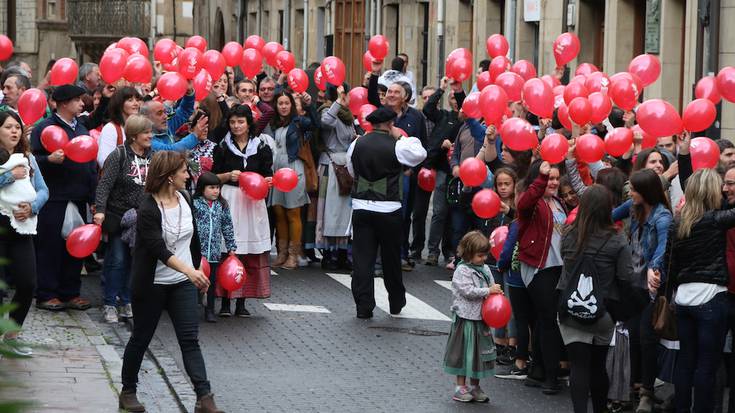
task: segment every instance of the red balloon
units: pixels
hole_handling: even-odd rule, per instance
[[[185,48],[193,47],[199,50],[204,53],[207,48],[207,41],[203,37],[198,35],[195,35],[188,38],[185,43]]]
[[[123,49],[130,54],[140,54],[146,57],[149,55],[149,51],[145,42],[138,38],[134,37],[124,37],[117,42],[117,47]]]
[[[560,86],[560,82],[556,77],[549,75],[543,75],[540,79],[546,83],[553,90],[555,87]]]
[[[466,48],[457,48],[448,54],[445,60],[445,66],[449,66],[451,62],[458,58],[465,58],[472,62],[472,54],[470,50]]]
[[[100,73],[103,80],[107,83],[114,83],[122,77],[124,73],[128,58],[128,53],[122,49],[116,48],[105,53],[101,59],[99,65]]]
[[[248,104],[253,116],[253,121],[257,123],[260,118],[262,115],[262,113],[256,104],[253,104],[252,102]]]
[[[50,84],[56,86],[68,84],[75,84],[78,77],[78,66],[76,62],[69,58],[61,58],[55,62],[50,71]]]
[[[361,106],[359,110],[358,119],[359,125],[364,131],[369,132],[373,130],[372,124],[366,120],[367,116],[377,109],[374,105],[368,103]]]
[[[599,72],[599,69],[594,65],[590,63],[582,63],[576,68],[575,72],[575,76],[578,75],[582,75],[587,76],[595,72]]]
[[[461,110],[466,115],[471,118],[478,119],[482,118],[482,113],[480,107],[480,100],[481,92],[473,92],[467,95],[462,104]]]
[[[483,320],[488,327],[495,328],[501,328],[508,324],[511,317],[511,305],[507,298],[501,294],[489,294],[483,303],[481,312]]]
[[[472,60],[462,57],[458,57],[453,60],[447,65],[446,69],[446,73],[448,77],[458,82],[462,82],[468,79],[472,76],[473,68],[472,64]]]
[[[221,53],[225,60],[227,66],[234,67],[239,65],[242,60],[243,48],[238,42],[231,41],[226,44],[223,48]]]
[[[497,260],[499,259],[505,243],[509,229],[506,225],[495,228],[490,235],[489,240],[491,248],[490,251],[493,256]]]
[[[154,60],[161,62],[163,64],[168,64],[172,63],[177,56],[178,52],[177,44],[173,40],[166,38],[160,40],[155,44],[154,49]]]
[[[74,138],[65,145],[63,149],[65,157],[77,163],[85,163],[96,159],[98,151],[98,144],[96,140],[90,136],[82,135]]]
[[[276,42],[267,42],[263,47],[261,51],[263,56],[266,61],[266,63],[272,67],[276,67],[276,57],[279,52],[284,50],[284,47],[280,43]]]
[[[609,89],[609,94],[610,96],[617,106],[624,110],[632,110],[638,103],[638,97],[641,91],[633,80],[627,77],[619,77],[611,79],[611,85]]]
[[[571,82],[564,88],[564,102],[569,106],[572,100],[578,97],[582,97],[586,98],[589,94],[587,89],[583,83],[575,82]]]
[[[501,204],[501,200],[495,191],[488,189],[482,189],[474,195],[471,204],[472,209],[476,216],[483,219],[489,219],[495,217],[500,212]]]
[[[287,81],[289,86],[294,92],[299,93],[304,93],[307,89],[309,85],[309,81],[308,76],[304,70],[298,68],[294,68],[288,72]]]
[[[677,111],[669,102],[659,99],[652,99],[644,102],[639,106],[636,112],[636,118],[638,123],[643,130],[655,137],[669,136],[681,133],[683,129],[683,123]]]
[[[319,66],[319,68],[315,69],[314,74],[314,80],[315,84],[319,90],[324,91],[326,90],[326,85],[327,81],[325,76],[323,70],[322,66]]]
[[[235,291],[241,289],[245,284],[247,277],[245,269],[243,265],[236,256],[228,256],[220,265],[217,272],[217,284],[228,291]]]
[[[521,100],[522,96],[522,89],[525,82],[522,77],[515,73],[511,72],[506,72],[499,75],[495,80],[495,84],[502,87],[505,91],[510,101],[515,102]]]
[[[493,82],[495,82],[498,76],[506,71],[510,70],[511,66],[511,62],[507,57],[503,55],[504,56],[498,56],[492,59],[489,67],[490,79]]]
[[[124,74],[125,79],[134,83],[150,83],[153,73],[152,67],[147,57],[139,54],[134,54],[129,57],[125,67]]]
[[[0,35],[0,61],[8,60],[12,56],[13,52],[13,42],[8,36],[4,35]]]
[[[592,109],[590,103],[588,99],[584,97],[576,97],[569,103],[568,108],[568,112],[571,119],[575,124],[579,125],[583,125],[587,124],[590,120],[592,113]]]
[[[262,62],[263,58],[261,54],[257,49],[249,48],[245,50],[244,49],[240,65],[244,75],[248,78],[253,78],[262,71]]]
[[[519,60],[514,63],[511,68],[511,71],[519,75],[526,81],[530,79],[535,78],[537,74],[536,69],[533,64],[527,60]]]
[[[244,49],[252,48],[260,52],[262,50],[266,43],[264,39],[257,35],[251,35],[247,37],[244,43],[243,48]]]
[[[695,92],[695,97],[699,99],[708,99],[715,104],[719,103],[721,100],[721,96],[718,90],[715,76],[706,76],[699,80],[696,85]]]
[[[201,69],[192,81],[192,85],[195,93],[195,100],[200,101],[207,97],[211,91],[212,87],[212,77],[206,69]]]
[[[661,67],[659,59],[656,56],[648,54],[643,54],[636,57],[629,63],[628,72],[636,75],[641,79],[644,88],[656,81],[660,75],[661,71]]]
[[[541,143],[540,154],[542,159],[552,164],[556,164],[562,162],[565,158],[569,149],[569,145],[567,139],[562,135],[555,133],[545,136]]]
[[[203,272],[206,277],[209,278],[211,273],[211,267],[209,263],[206,258],[203,255],[200,260],[200,265],[199,269]]]
[[[523,87],[523,99],[530,112],[542,118],[552,118],[554,106],[554,98],[552,90],[545,82],[538,78],[534,78],[526,81]]]
[[[436,183],[436,170],[433,169],[421,168],[418,173],[417,178],[418,186],[423,190],[427,192],[431,192],[434,190]]]
[[[624,78],[628,79],[634,83],[637,91],[636,93],[639,95],[641,94],[644,88],[642,80],[637,75],[627,72],[619,72],[609,77],[610,85],[616,80]]]
[[[274,174],[272,180],[273,186],[278,190],[282,192],[290,192],[295,189],[298,184],[298,175],[293,169],[289,168],[279,168]]]
[[[657,142],[657,137],[656,137],[645,132],[640,126],[641,125],[636,124],[630,128],[634,136],[639,135],[642,143],[641,144],[642,149],[652,148],[652,147],[656,146]]]
[[[571,225],[576,219],[578,212],[578,206],[577,206],[569,213],[566,220],[565,221],[565,225]]]
[[[601,160],[605,153],[605,145],[602,139],[595,135],[587,133],[577,138],[575,142],[575,152],[578,159],[586,163],[592,163]]]
[[[185,50],[180,46],[176,45],[176,49],[175,53],[176,57],[170,62],[172,63],[163,63],[163,67],[164,71],[169,72],[175,72],[179,70],[179,55]]]
[[[378,60],[383,60],[387,55],[389,51],[389,43],[387,39],[382,35],[373,35],[369,41],[368,48],[369,51],[374,58]]]
[[[47,105],[47,101],[45,93],[36,88],[31,88],[23,92],[18,101],[18,112],[24,125],[31,125],[43,117],[46,111]]]
[[[503,143],[511,149],[517,151],[523,151],[536,148],[538,145],[538,140],[537,133],[526,119],[516,118],[511,118],[506,120],[503,123],[500,130],[500,136],[502,137]]]
[[[562,101],[558,107],[557,115],[560,122],[567,130],[572,130],[572,122],[568,112],[568,108],[566,104]]]
[[[479,74],[477,78],[477,87],[479,91],[485,90],[484,89],[484,88],[492,84],[490,73],[489,71],[485,71]]]
[[[631,129],[623,127],[619,127],[609,131],[604,140],[605,147],[605,151],[609,154],[616,157],[621,156],[630,150],[631,146],[633,143],[633,132]]]
[[[208,50],[202,55],[201,68],[206,70],[211,76],[214,81],[218,80],[224,73],[225,69],[227,65],[224,57],[219,51],[215,50]]]
[[[589,102],[591,110],[590,121],[591,123],[596,124],[601,122],[608,117],[612,109],[612,103],[609,97],[605,93],[599,92],[594,92],[589,95],[587,99]]]
[[[239,177],[239,186],[245,193],[249,197],[254,200],[262,200],[267,196],[269,188],[267,183],[264,177],[257,173],[251,172],[242,172]]]
[[[610,83],[610,81],[606,74],[600,71],[589,74],[586,78],[584,84],[587,89],[589,93],[600,92],[604,89],[607,90]]]
[[[567,32],[557,37],[553,44],[553,51],[557,66],[561,66],[565,65],[574,59],[578,54],[580,50],[580,42],[578,38],[575,34]]]
[[[176,101],[186,94],[188,87],[186,79],[178,72],[167,72],[160,77],[157,82],[156,88],[163,99],[171,101]]]
[[[702,131],[710,127],[715,120],[717,114],[715,104],[711,101],[707,99],[695,99],[687,105],[682,118],[684,129],[691,132],[697,132]]]
[[[364,105],[368,103],[368,90],[362,86],[353,88],[348,92],[349,100],[349,106],[351,113],[355,116],[359,114],[360,108]]]
[[[508,54],[509,48],[509,44],[506,38],[501,34],[494,34],[487,38],[486,44],[486,48],[488,55],[492,58],[499,56],[504,56]]]
[[[187,79],[193,79],[202,67],[203,54],[199,49],[191,47],[185,49],[179,54],[177,59],[178,61],[179,67],[178,71]]]
[[[340,58],[333,56],[329,56],[322,61],[322,71],[326,81],[334,85],[342,85],[344,81],[346,69],[344,64]]]
[[[295,68],[295,59],[294,55],[290,52],[284,50],[277,53],[276,58],[276,68],[280,71],[284,73],[288,73]]]
[[[722,68],[716,77],[716,83],[717,89],[721,96],[727,100],[731,102],[735,102],[735,68],[729,66]]]
[[[76,258],[84,258],[92,254],[97,248],[101,240],[102,232],[101,226],[93,224],[86,224],[73,229],[70,233],[66,241],[66,247],[69,254]]]
[[[719,146],[711,139],[704,137],[698,137],[691,140],[690,151],[693,171],[705,168],[714,168],[718,165],[720,154]]]
[[[504,89],[496,85],[490,85],[483,89],[480,95],[480,105],[483,117],[487,123],[496,123],[501,120],[507,108],[508,100],[508,96]]]
[[[63,149],[64,147],[69,141],[68,137],[64,129],[58,126],[54,125],[50,125],[43,129],[40,139],[43,147],[50,153],[52,153],[59,149]]]
[[[372,71],[372,64],[375,59],[369,51],[366,51],[363,55],[363,67],[367,73]]]
[[[484,162],[476,158],[472,157],[464,160],[460,165],[459,175],[460,179],[465,186],[472,187],[476,187],[482,185],[487,178],[487,168]]]

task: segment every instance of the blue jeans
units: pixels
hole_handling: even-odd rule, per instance
[[[130,280],[131,260],[130,251],[128,245],[123,242],[120,235],[109,235],[108,244],[103,266],[104,280],[104,305],[116,306],[118,297],[122,305],[130,304]]]
[[[676,306],[676,317],[680,346],[676,368],[674,373],[675,395],[676,412],[712,412],[714,407],[714,390],[717,370],[720,364],[722,352],[727,331],[728,309],[727,292],[721,292],[705,304],[697,306]],[[692,387],[694,391],[694,405],[692,411]]]

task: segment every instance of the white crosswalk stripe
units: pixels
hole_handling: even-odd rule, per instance
[[[272,311],[302,312],[323,313],[332,313],[328,309],[322,306],[314,305],[283,304],[277,303],[262,303],[265,307]]]
[[[451,291],[452,289],[452,283],[451,281],[443,280],[434,280],[437,284]]]
[[[406,305],[399,315],[392,315],[392,317],[401,318],[429,320],[446,321],[452,320],[444,314],[409,293],[406,293]],[[386,291],[382,278],[375,278],[374,282],[374,286],[376,306],[390,315],[387,289]],[[351,276],[348,274],[330,273],[326,273],[327,275],[348,288],[351,288]]]

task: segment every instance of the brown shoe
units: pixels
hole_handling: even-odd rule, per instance
[[[271,264],[272,267],[279,267],[284,264],[287,259],[288,255],[288,241],[279,239],[277,241],[277,250],[278,254],[275,260]]]
[[[80,310],[85,310],[90,309],[91,305],[89,301],[80,297],[76,297],[64,303],[64,304],[67,309]]]
[[[58,298],[54,298],[49,300],[41,302],[37,302],[36,305],[37,308],[46,310],[51,311],[61,311],[65,309],[64,305]]]
[[[195,405],[195,413],[224,413],[224,411],[218,409],[214,401],[214,397],[213,393],[210,393],[198,399]]]
[[[145,412],[145,407],[138,401],[137,396],[135,391],[121,391],[119,398],[119,408],[125,410],[129,412]]]
[[[296,243],[290,242],[288,249],[288,257],[281,267],[282,268],[288,270],[293,270],[298,268],[298,258],[301,251],[301,243]]]

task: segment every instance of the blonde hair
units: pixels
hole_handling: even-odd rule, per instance
[[[457,254],[464,262],[470,262],[475,255],[479,253],[488,253],[490,249],[490,244],[488,238],[483,235],[480,231],[471,231],[464,235],[459,244],[457,250]]]
[[[145,116],[136,114],[137,115],[132,115],[126,120],[124,129],[126,137],[126,143],[128,144],[132,143],[135,137],[139,134],[152,130],[153,124],[149,118]]]
[[[679,223],[677,231],[677,238],[682,239],[690,236],[692,227],[703,218],[705,212],[721,208],[722,198],[722,179],[718,173],[713,169],[700,169],[693,174],[687,181],[685,193],[685,203],[681,210]]]

